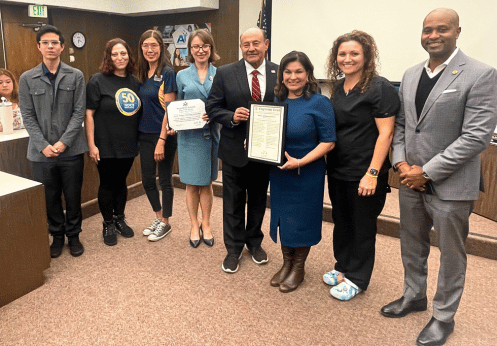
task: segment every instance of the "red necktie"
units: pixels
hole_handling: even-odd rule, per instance
[[[261,101],[261,94],[259,81],[257,77],[257,75],[260,73],[256,70],[255,69],[252,73],[253,77],[252,78],[252,99],[255,101]]]

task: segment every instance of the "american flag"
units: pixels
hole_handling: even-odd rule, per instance
[[[257,23],[257,27],[258,27],[265,31],[267,39],[271,40],[271,30],[272,4],[272,0],[262,0],[261,10],[259,16]],[[269,46],[267,59],[270,60],[271,55],[270,54],[270,48]]]

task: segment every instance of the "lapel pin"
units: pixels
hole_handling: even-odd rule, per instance
[[[458,71],[457,70],[453,70],[452,73],[454,75],[458,73]]]
[[[212,81],[213,80],[213,76],[209,76],[209,80]]]

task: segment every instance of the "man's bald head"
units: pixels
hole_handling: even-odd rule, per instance
[[[426,16],[424,22],[422,23],[425,23],[427,19],[431,16],[437,16],[443,15],[441,16],[446,16],[449,20],[455,27],[459,27],[459,16],[455,10],[447,8],[439,8],[432,11]]]

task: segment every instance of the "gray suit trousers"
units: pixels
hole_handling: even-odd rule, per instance
[[[441,200],[435,195],[431,195],[414,191],[400,185],[399,195],[400,207],[400,234],[402,259],[405,271],[404,286],[404,297],[412,301],[426,297],[427,277],[427,260],[430,250],[429,233],[433,225],[436,233],[440,252],[440,266],[437,289],[433,302],[433,317],[443,322],[451,322],[458,308],[464,287],[467,262],[465,244],[469,231],[469,218],[474,205],[474,201],[451,201]]]

